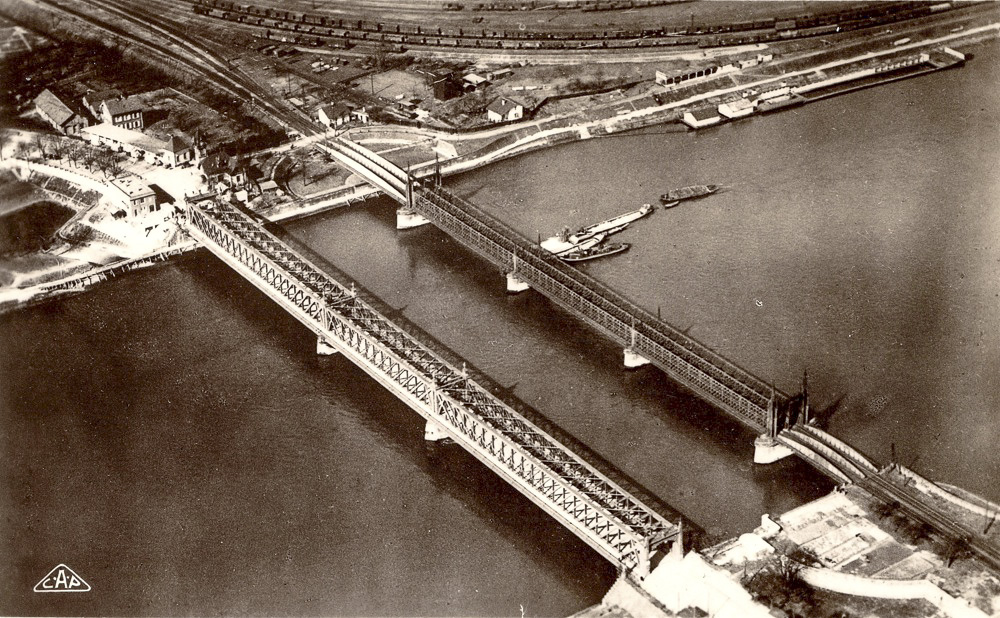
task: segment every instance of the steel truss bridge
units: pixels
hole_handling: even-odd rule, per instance
[[[437,431],[442,431],[614,564],[640,578],[649,574],[651,558],[667,541],[679,541],[680,529],[471,379],[464,368],[460,370],[385,317],[357,295],[353,286],[349,287],[332,278],[265,229],[248,214],[227,203],[203,202],[188,205],[186,224],[192,236],[315,333],[319,339],[343,354],[422,416]]]
[[[791,398],[635,304],[600,282],[563,262],[475,205],[434,184],[413,182],[406,171],[356,143],[341,138],[324,144],[323,148],[349,168],[492,263],[586,321],[630,351],[657,366],[669,376],[755,431],[762,433],[770,430],[775,411],[787,405]]]

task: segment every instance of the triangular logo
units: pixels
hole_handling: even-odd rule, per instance
[[[64,564],[59,564],[37,583],[33,590],[36,592],[86,592],[91,590],[90,585],[86,582],[70,568]]]

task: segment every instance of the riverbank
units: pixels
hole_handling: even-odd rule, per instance
[[[912,53],[946,44],[956,45],[964,41],[976,41],[995,36],[1000,32],[1000,23],[991,23],[966,30],[812,67],[775,75],[772,67],[754,80],[752,71],[738,80],[728,75],[707,81],[695,87],[669,90],[640,86],[629,92],[610,93],[609,98],[585,113],[573,112],[470,134],[452,134],[440,131],[388,125],[356,127],[345,132],[345,137],[370,146],[381,144],[388,147],[375,150],[401,167],[410,168],[417,177],[429,174],[436,166],[446,176],[459,174],[523,154],[563,144],[619,134],[623,132],[677,121],[696,106],[718,105],[745,95],[749,91],[765,91],[794,84],[793,93],[815,91],[817,100],[851,91],[855,80],[865,81],[901,54]],[[342,185],[297,201],[270,206],[258,212],[269,221],[280,222],[304,217],[364,201],[380,193],[355,176],[349,174]],[[33,281],[32,275],[81,281],[104,266],[81,272],[78,265],[68,263],[61,268],[50,264],[42,273],[26,273],[19,281]],[[47,281],[30,289],[0,290],[0,311],[11,310],[29,299],[50,293],[43,288]],[[162,251],[149,252],[131,259],[143,260],[173,250],[164,246]],[[310,146],[315,139],[300,141],[303,147]],[[949,67],[936,67],[924,71],[942,70]],[[118,262],[123,267],[132,260]]]
[[[684,555],[672,552],[642,583],[627,577],[620,578],[600,603],[577,614],[573,618],[605,616],[638,617],[706,614],[739,618],[754,616],[768,617],[772,607],[806,616],[850,615],[973,618],[986,618],[1000,611],[1000,579],[985,566],[886,505],[859,487],[850,485],[775,517],[764,514],[759,528],[709,548]]]

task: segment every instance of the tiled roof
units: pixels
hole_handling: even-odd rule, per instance
[[[137,99],[130,97],[131,98],[106,100],[104,103],[107,107],[109,112],[112,116],[117,116],[133,112],[142,111],[142,105]]]
[[[74,116],[74,112],[54,94],[49,90],[45,88],[36,98],[34,102],[37,108],[44,114],[59,126],[62,126]]]
[[[122,97],[122,93],[116,89],[107,89],[105,90],[91,92],[85,95],[86,103],[90,106],[95,108],[100,106],[101,103],[108,100],[119,99]]]
[[[511,111],[520,105],[508,99],[504,98],[500,98],[493,101],[487,108],[488,111],[492,111],[502,116],[506,117],[510,111]]]
[[[167,151],[176,154],[190,148],[183,140],[176,136],[171,136],[163,149]]]
[[[347,105],[338,102],[334,104],[326,105],[321,108],[327,118],[332,119],[340,118],[350,114],[351,110]]]

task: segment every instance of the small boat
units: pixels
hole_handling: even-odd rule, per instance
[[[671,202],[698,198],[713,194],[720,188],[719,185],[694,185],[671,190],[666,193],[661,195],[661,202],[665,204]]]
[[[661,207],[665,209],[673,208],[679,204],[681,200],[672,200],[674,201],[662,202],[662,203]]]
[[[614,255],[628,250],[632,246],[627,243],[611,243],[607,244],[601,244],[589,249],[572,251],[559,255],[559,258],[568,263],[581,262]]]

